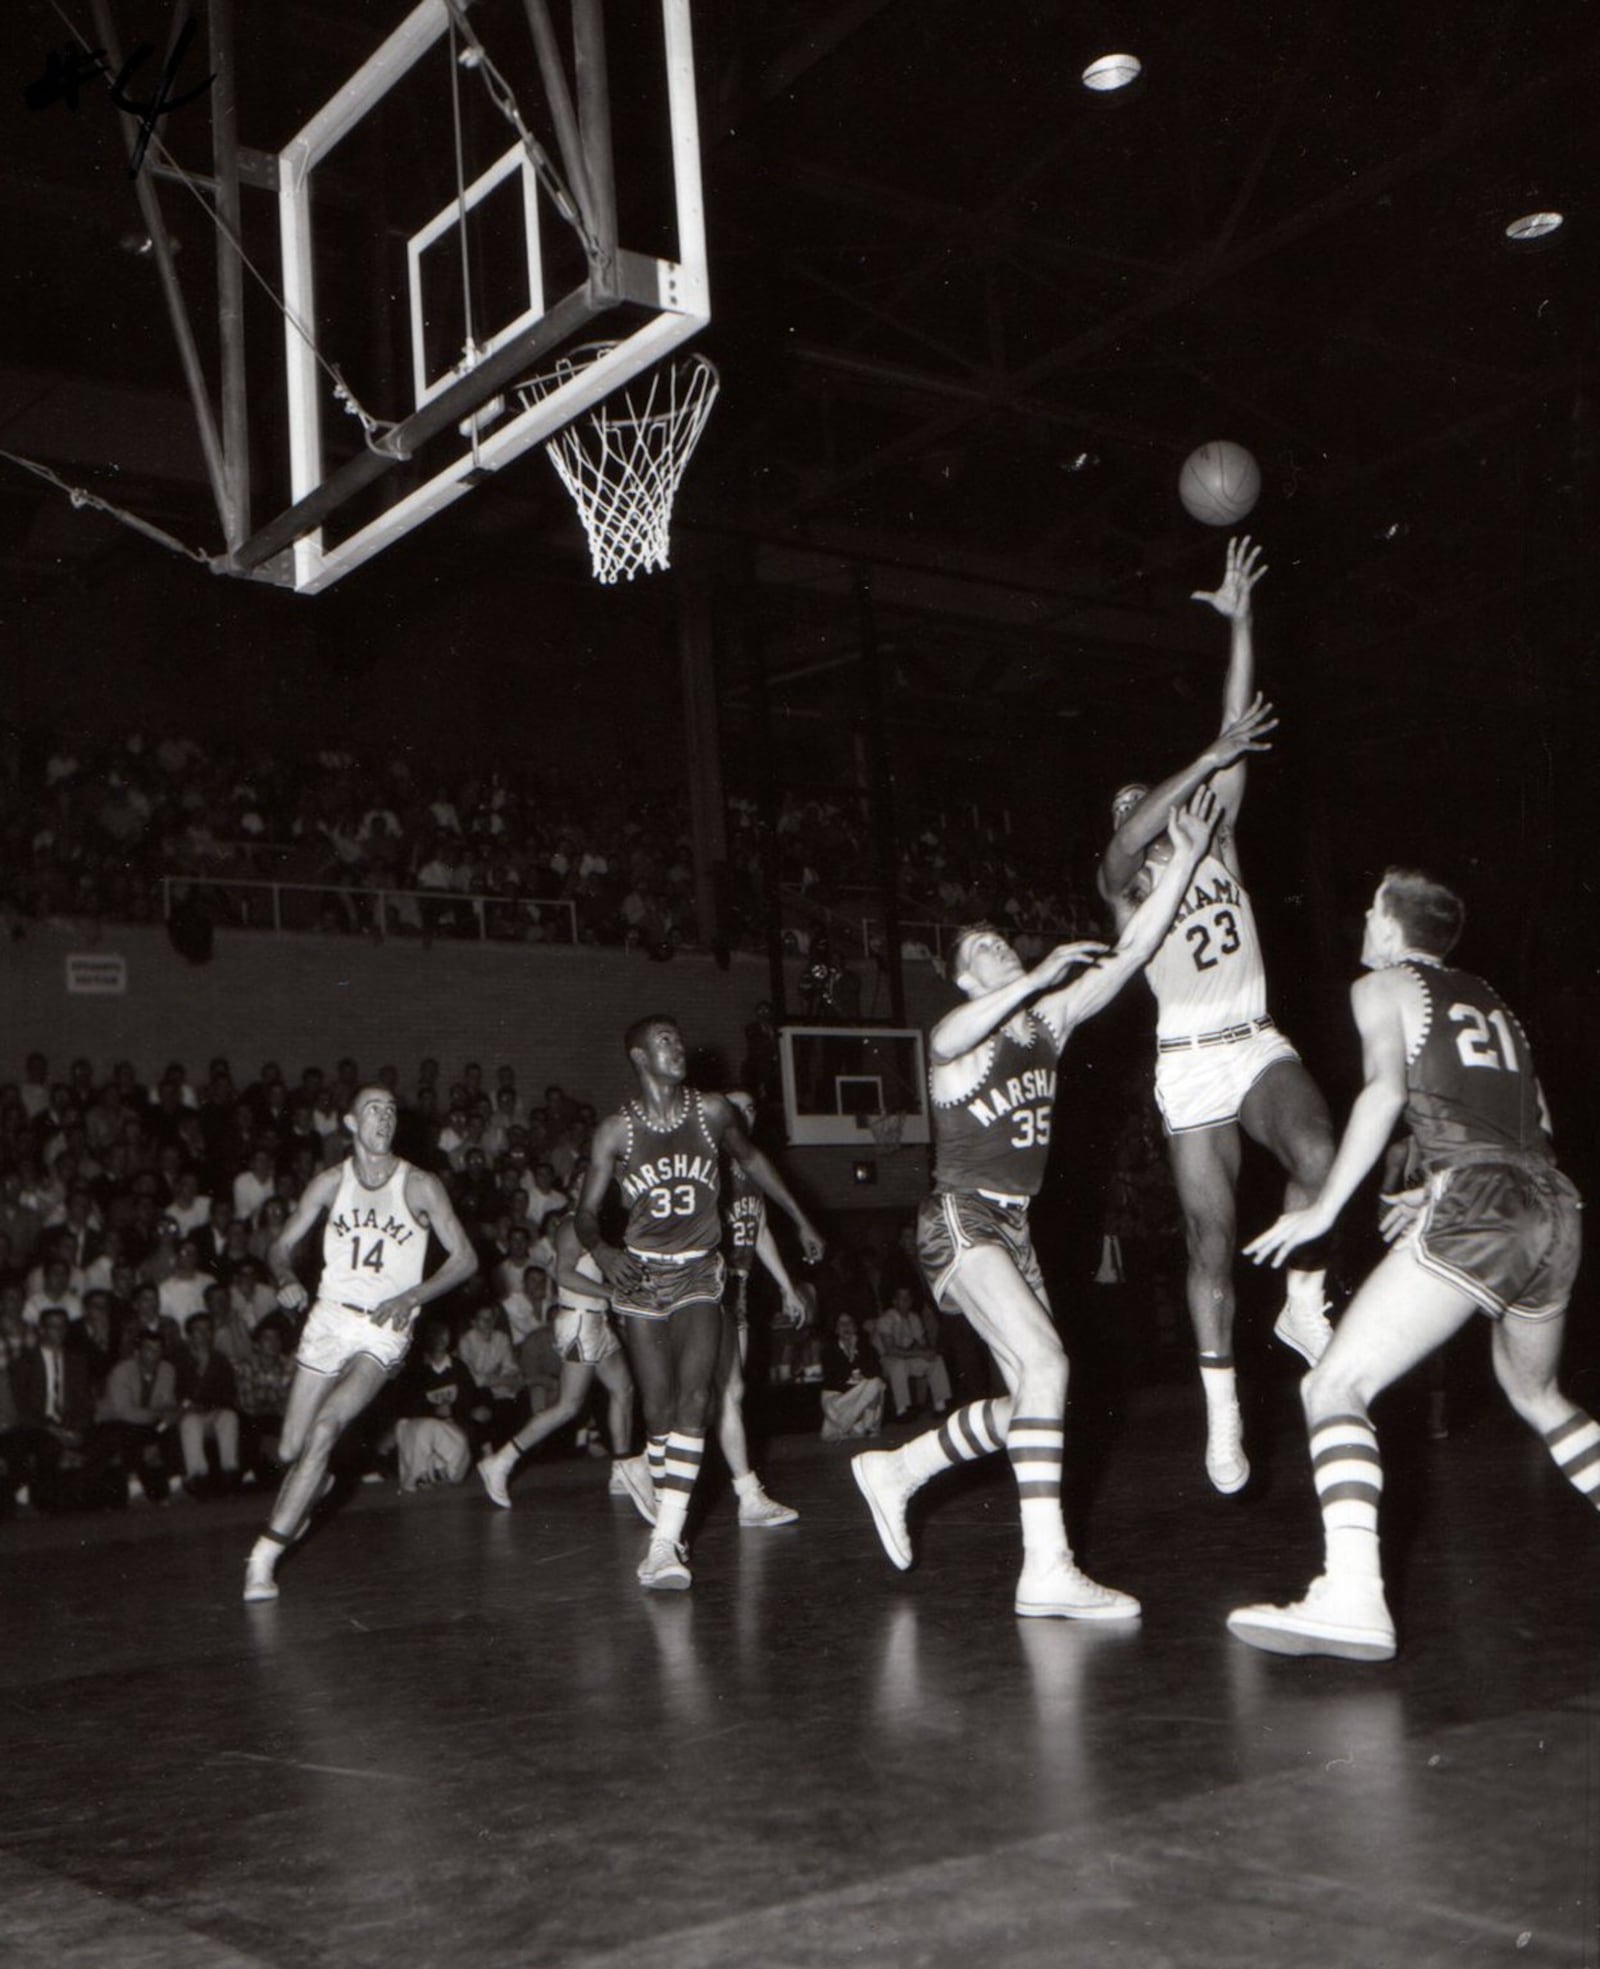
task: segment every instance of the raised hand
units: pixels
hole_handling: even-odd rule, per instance
[[[1029,974],[1031,983],[1047,990],[1061,983],[1070,971],[1077,966],[1094,962],[1107,951],[1108,945],[1100,941],[1086,940],[1057,946],[1045,955]]]
[[[1184,809],[1173,808],[1169,813],[1168,830],[1175,851],[1180,858],[1198,860],[1213,832],[1220,812],[1220,803],[1208,782],[1199,787]]]
[[[1261,558],[1262,548],[1247,536],[1235,536],[1228,544],[1224,577],[1216,591],[1194,591],[1191,599],[1206,603],[1227,619],[1238,621],[1247,618],[1250,611],[1252,589],[1268,570]]]
[[[1251,703],[1239,717],[1224,727],[1206,754],[1217,769],[1247,753],[1269,751],[1271,747],[1268,735],[1277,728],[1279,721],[1273,706],[1258,692]]]

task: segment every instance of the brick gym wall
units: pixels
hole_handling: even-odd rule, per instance
[[[0,989],[6,1035],[0,1077],[19,1077],[28,1051],[44,1051],[55,1074],[80,1054],[102,1069],[126,1057],[148,1082],[176,1059],[198,1083],[210,1058],[225,1054],[241,1087],[273,1059],[293,1084],[306,1064],[329,1070],[347,1054],[366,1075],[391,1062],[407,1090],[423,1057],[438,1057],[446,1084],[477,1059],[491,1084],[495,1067],[511,1064],[526,1095],[554,1082],[605,1111],[630,1091],[630,1076],[619,1043],[625,1027],[644,1012],[665,1011],[680,1020],[698,1076],[707,1085],[730,1085],[742,1066],[745,1024],[770,987],[765,959],[736,954],[724,972],[707,956],[681,953],[663,964],[637,954],[562,947],[368,941],[362,938],[218,931],[211,961],[194,966],[177,954],[162,927],[109,927],[95,941],[58,926],[30,926],[0,947]],[[806,1149],[785,1156],[822,1210],[896,1208],[916,1202],[926,1184],[926,1153],[915,1148],[880,1154],[869,1141],[862,1150]],[[122,958],[128,985],[122,995],[80,995],[67,992],[68,957]],[[949,1005],[949,991],[925,964],[907,970],[908,1023],[928,1025]],[[874,1182],[856,1182],[856,1164],[871,1164]],[[798,965],[789,979],[791,1000],[798,1000]]]

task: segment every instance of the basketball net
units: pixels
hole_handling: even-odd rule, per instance
[[[887,1152],[892,1152],[900,1148],[903,1128],[906,1117],[903,1111],[870,1116],[869,1124],[877,1147]]]
[[[676,493],[720,387],[717,371],[705,356],[695,355],[660,365],[571,422],[546,442],[545,450],[576,506],[589,541],[594,578],[609,585],[643,570],[665,571],[669,566],[670,522]],[[562,359],[552,373],[517,386],[524,408],[530,408],[604,351],[595,347]]]

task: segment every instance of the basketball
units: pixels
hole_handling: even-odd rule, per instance
[[[1234,526],[1252,511],[1262,488],[1259,468],[1251,453],[1235,442],[1220,440],[1201,445],[1186,458],[1178,482],[1179,497],[1189,515],[1203,524],[1220,527]]]

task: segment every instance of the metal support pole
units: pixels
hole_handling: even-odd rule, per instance
[[[133,180],[136,199],[151,243],[194,414],[204,462],[221,525],[227,530],[227,496],[223,454],[197,346],[184,301],[158,198],[151,180],[142,170]],[[91,0],[96,38],[105,51],[113,73],[122,72],[122,58],[107,0]],[[121,112],[121,122],[131,164],[138,140],[138,126],[132,114]]]
[[[883,925],[883,956],[889,985],[892,1022],[903,1027],[906,1018],[898,897],[898,872],[892,770],[888,750],[881,663],[866,568],[858,564],[854,571],[859,637],[859,667],[869,800]]]
[[[573,13],[579,147],[587,173],[592,200],[591,222],[601,262],[609,267],[616,259],[618,240],[615,177],[604,16],[601,0],[574,0]]]
[[[699,940],[704,946],[715,942],[723,933],[717,901],[717,866],[726,862],[727,853],[716,686],[709,592],[705,582],[680,580],[678,621],[686,771],[690,808],[693,867]]]
[[[554,125],[556,137],[571,190],[591,239],[599,239],[594,190],[590,181],[561,56],[545,0],[523,0]]]
[[[780,808],[764,653],[760,633],[752,618],[759,599],[752,569],[744,590],[745,602],[741,617],[745,647],[745,663],[754,728],[752,752],[757,792],[758,830],[769,977],[769,995],[777,1024],[787,1020],[778,823]]]
[[[233,0],[209,0],[209,36],[214,79],[210,95],[216,206],[221,231],[217,242],[221,377],[222,447],[225,494],[223,517],[225,540],[230,553],[241,544],[250,530],[250,473],[244,330],[244,284]]]

